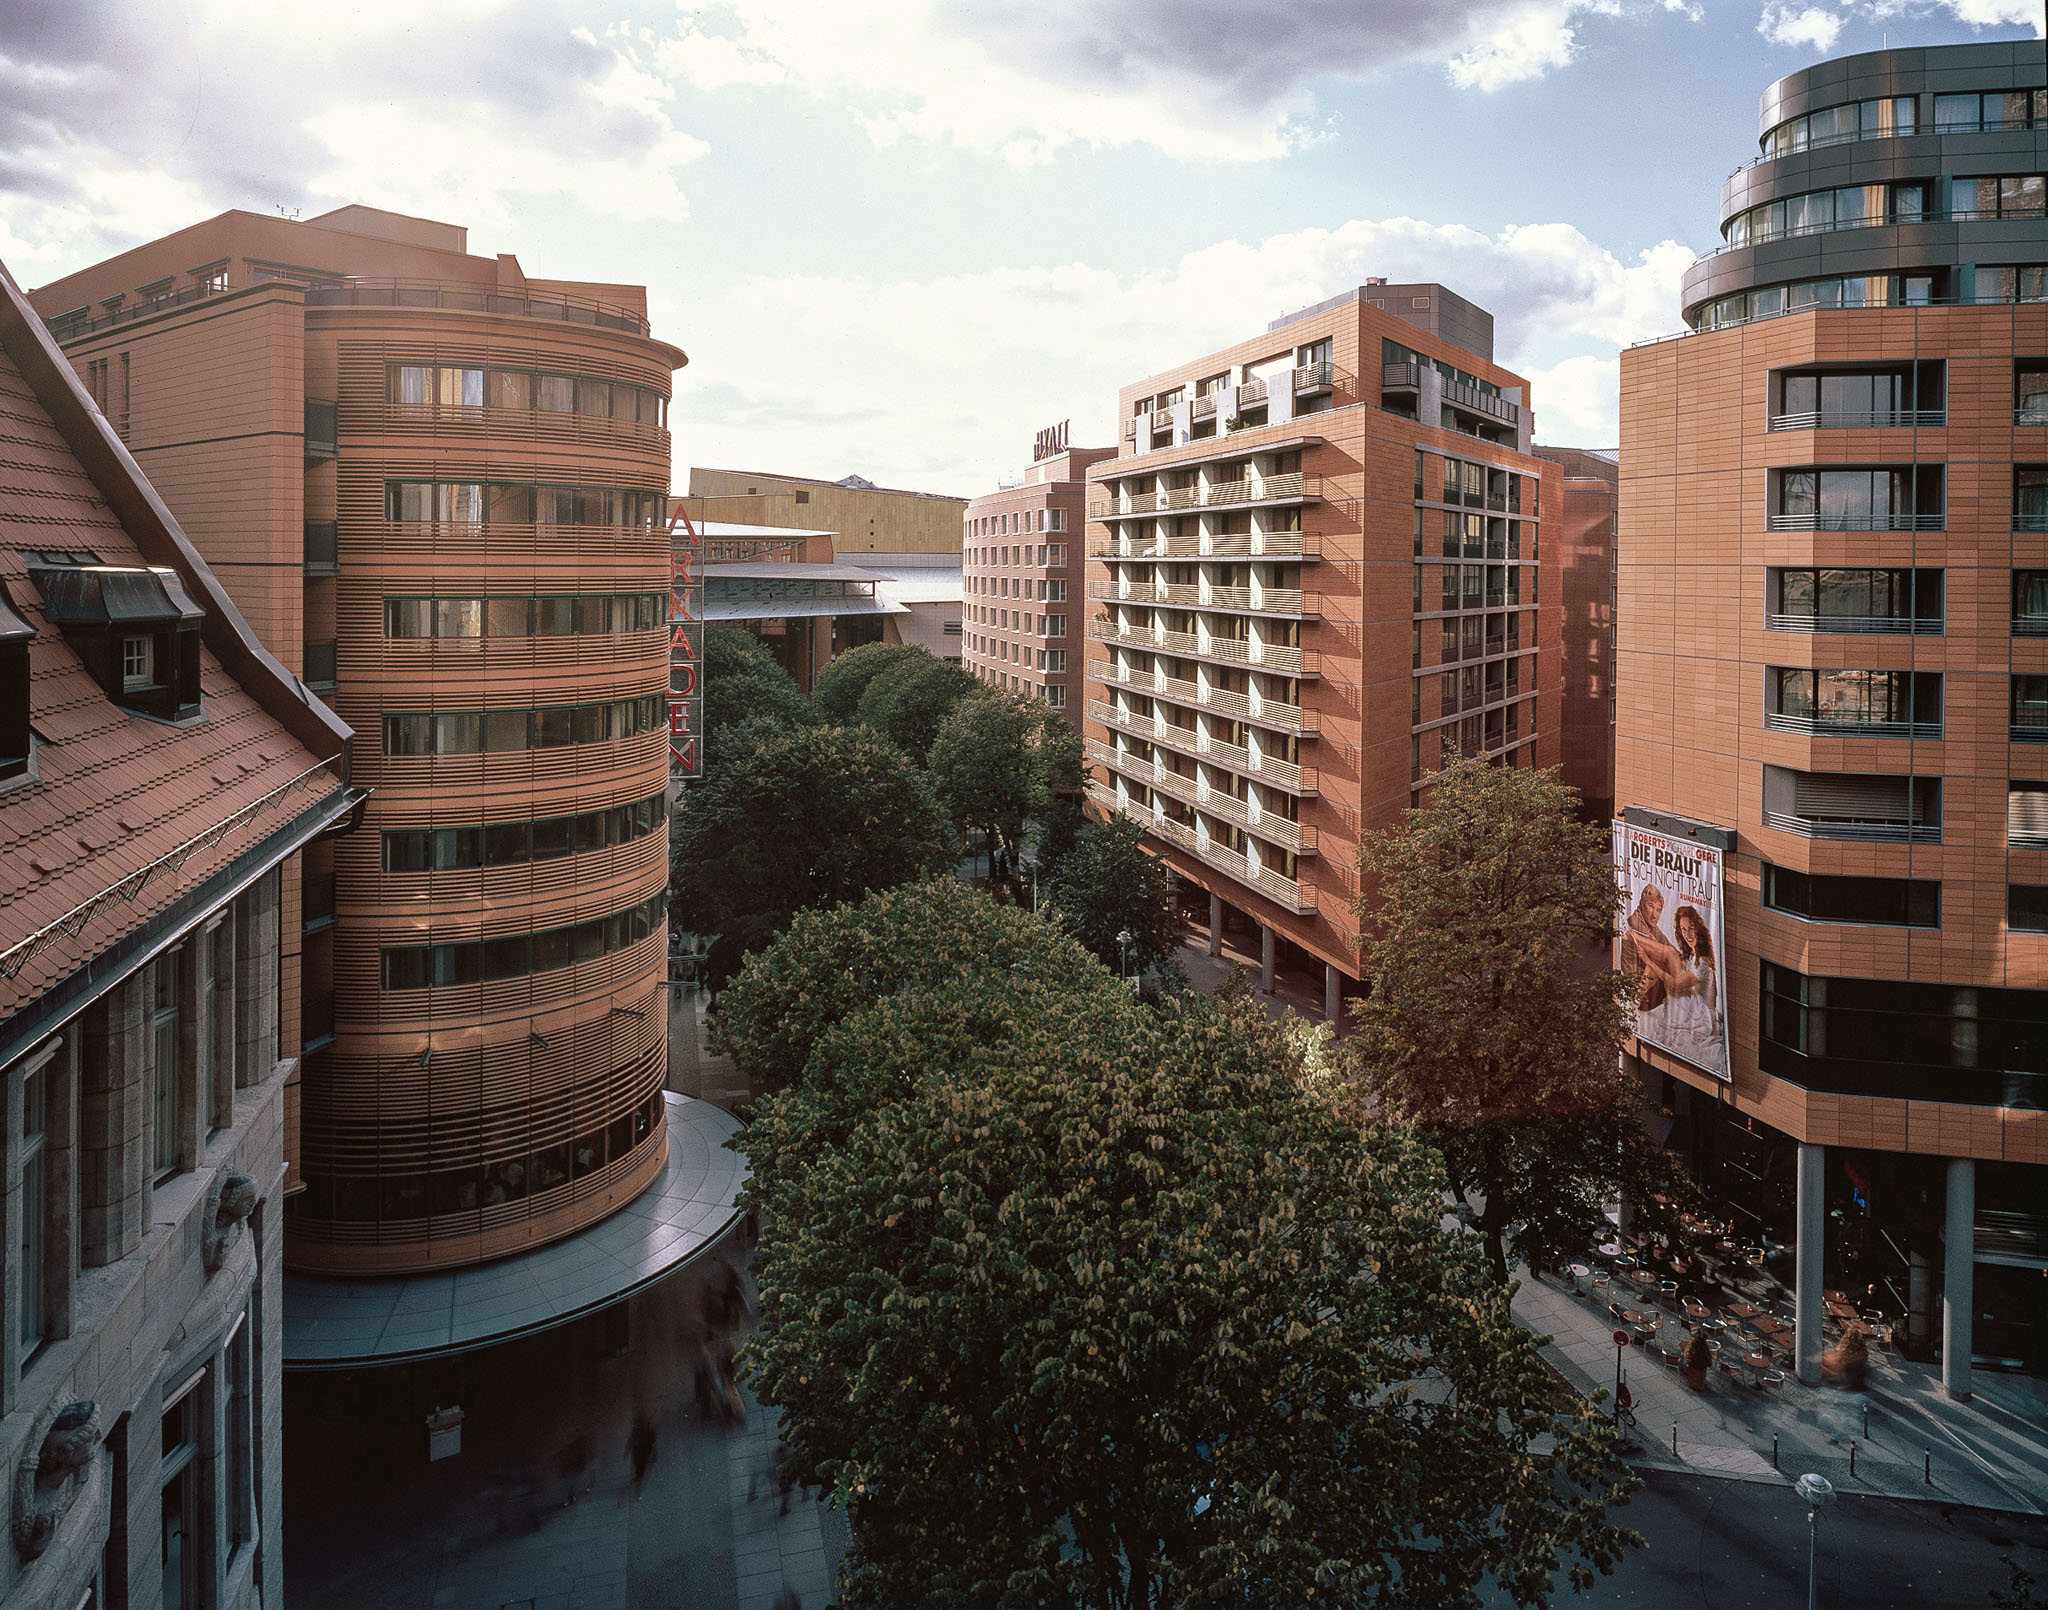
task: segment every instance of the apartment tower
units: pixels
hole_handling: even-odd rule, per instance
[[[2048,93],[2039,43],[1900,50],[1848,56],[1778,80],[1761,97],[1761,152],[1723,187],[1720,247],[1684,278],[1686,334],[1626,352],[1622,374],[1617,802],[1625,819],[1725,856],[1726,1076],[1639,1040],[1635,1056],[1678,1120],[1674,1137],[1748,1236],[1793,1248],[1801,1376],[1817,1374],[1823,1291],[1844,1289],[1921,1357],[1939,1351],[1948,1390],[1968,1394],[1973,1360],[2042,1369],[2048,1355],[2048,701]]]
[[[531,279],[512,255],[471,255],[463,228],[357,206],[302,222],[232,211],[46,285],[32,298],[109,421],[151,476],[271,652],[359,733],[355,776],[372,791],[360,830],[308,858],[302,928],[308,1049],[299,1119],[303,1187],[286,1204],[286,1259],[298,1271],[376,1273],[438,1269],[538,1247],[603,1219],[657,1177],[665,1164],[668,598],[668,395],[683,353],[650,335],[641,287]]]
[[[1271,324],[1269,331],[1122,389],[1120,451],[1090,471],[1087,748],[1096,805],[1142,819],[1179,877],[1209,893],[1212,948],[1228,925],[1257,927],[1265,988],[1277,963],[1321,969],[1328,1015],[1357,973],[1354,845],[1422,799],[1446,751],[1485,755],[1507,765],[1550,766],[1559,760],[1557,554],[1540,536],[1562,475],[1532,455],[1528,382],[1492,363],[1492,316],[1439,285],[1371,283]]]
[[[983,681],[1042,699],[1080,726],[1082,639],[1070,627],[1082,616],[1083,536],[1088,469],[1115,456],[1115,449],[1070,448],[1065,422],[1038,434],[1033,461],[1019,481],[968,503],[963,523],[963,666]]]

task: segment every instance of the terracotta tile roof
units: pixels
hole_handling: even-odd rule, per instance
[[[31,726],[37,738],[34,778],[0,789],[0,954],[151,868],[156,869],[132,899],[106,904],[72,933],[41,950],[9,980],[0,968],[0,1020],[17,1011],[324,797],[339,793],[342,781],[227,672],[210,647],[201,651],[202,719],[177,727],[129,713],[108,698],[72,648],[44,616],[40,594],[28,575],[26,553],[42,548],[89,549],[107,564],[144,564],[144,557],[10,352],[0,347],[0,576],[18,613],[37,630],[30,651]]]

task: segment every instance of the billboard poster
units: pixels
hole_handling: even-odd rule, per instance
[[[671,667],[668,703],[672,781],[693,781],[702,775],[700,739],[703,698],[701,682],[702,622],[701,539],[692,522],[678,504],[669,528],[671,551],[671,578],[668,615],[671,638]]]
[[[1621,820],[1613,822],[1616,867],[1625,902],[1618,930],[1618,967],[1634,979],[1637,1038],[1723,1080],[1731,1079],[1728,1038],[1722,851]]]

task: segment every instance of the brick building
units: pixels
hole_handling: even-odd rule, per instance
[[[1778,80],[1761,98],[1761,155],[1728,179],[1720,205],[1725,246],[1692,266],[1683,284],[1687,334],[1624,353],[1619,547],[1620,683],[1615,797],[1625,819],[1725,856],[1725,1075],[1643,1040],[1635,1048],[1647,1080],[1677,1116],[1673,1136],[1748,1237],[1792,1252],[1802,1376],[1816,1373],[1824,1289],[1846,1289],[1920,1357],[1939,1351],[1950,1392],[1968,1394],[1973,1362],[2048,1369],[2048,724],[2048,131],[2038,43],[1889,51],[1845,57]]]
[[[1542,536],[1556,509],[1561,470],[1532,456],[1528,382],[1492,363],[1492,317],[1441,286],[1373,283],[1273,323],[1266,332],[1122,389],[1120,452],[1090,471],[1087,742],[1096,804],[1145,819],[1174,871],[1209,894],[1212,938],[1243,924],[1259,932],[1265,980],[1279,963],[1321,970],[1329,1012],[1356,972],[1353,849],[1362,831],[1390,824],[1426,791],[1446,749],[1540,767],[1558,761],[1559,552]]]
[[[9,1545],[0,1550],[0,1601],[27,1606],[276,1604],[281,1594],[281,1250],[290,1102],[300,1055],[300,860],[348,821],[360,797],[347,786],[349,730],[267,651],[140,472],[3,268],[0,272],[0,1049],[0,1098],[5,1100],[4,1195],[0,1195],[0,1455],[8,1472]]]
[[[1616,697],[1614,671],[1615,595],[1615,547],[1620,455],[1613,450],[1537,447],[1534,454],[1561,467],[1564,474],[1559,518],[1552,523],[1561,563],[1561,763],[1563,780],[1578,790],[1587,819],[1601,822],[1612,816]]]

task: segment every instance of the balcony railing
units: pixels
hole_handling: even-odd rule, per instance
[[[1772,631],[1874,635],[1942,635],[1944,630],[1943,617],[1918,618],[1913,617],[1791,614],[1772,612],[1766,615],[1766,629]]]
[[[640,313],[590,298],[528,288],[516,291],[451,280],[350,278],[338,282],[309,286],[304,298],[308,307],[376,307],[429,308],[536,317],[648,335],[649,323]]]
[[[2040,615],[2019,613],[2012,616],[2010,628],[2012,635],[2019,637],[2048,637],[2048,615]]]
[[[1213,393],[1193,398],[1190,409],[1190,420],[1200,420],[1213,417],[1216,412],[1217,398]]]
[[[1106,685],[1126,688],[1202,710],[1208,710],[1296,735],[1314,738],[1318,732],[1317,713],[1294,704],[1249,695],[1146,672],[1124,669],[1105,659],[1089,659],[1087,666],[1087,678]]]
[[[1941,531],[1945,529],[1945,513],[1916,514],[1907,512],[1863,513],[1768,513],[1767,531]],[[2043,529],[2048,529],[2048,517],[2044,517]],[[2014,529],[2027,529],[2016,522]]]
[[[1089,760],[1115,774],[1132,779],[1299,854],[1317,854],[1317,831],[1272,811],[1253,809],[1250,802],[1126,751],[1091,740],[1086,747]]]
[[[2013,518],[2012,529],[2017,532],[2039,533],[2048,531],[2048,512],[2016,512]]]
[[[1446,379],[1443,384],[1442,393],[1444,402],[1510,424],[1517,423],[1519,416],[1519,406],[1485,391]]]
[[[1844,719],[1825,717],[1805,717],[1777,712],[1766,712],[1763,725],[1770,730],[1812,736],[1859,738],[1938,740],[1943,736],[1943,722]]]
[[[1869,411],[1814,411],[1778,414],[1767,416],[1767,431],[1906,428],[1939,428],[1947,425],[1947,409],[1933,409]],[[2048,416],[2044,416],[2042,423],[2048,423]]]
[[[1828,819],[1804,817],[1766,809],[1761,815],[1765,827],[1813,839],[1894,843],[1940,843],[1941,835],[1940,823],[1908,822],[1892,819]]]
[[[2025,743],[2048,743],[2048,722],[2014,721],[2009,725],[2009,737],[2011,741]]]
[[[1088,557],[1103,560],[1130,560],[1135,561],[1196,558],[1258,558],[1317,561],[1323,557],[1321,534],[1285,531],[1142,538],[1118,537],[1088,545]]]
[[[1288,588],[1267,587],[1259,589],[1178,584],[1156,585],[1144,591],[1119,592],[1113,583],[1091,583],[1087,594],[1092,601],[1120,603],[1135,607],[1164,607],[1279,615],[1305,619],[1320,616],[1320,596]]]
[[[1317,909],[1313,892],[1263,866],[1254,869],[1245,857],[1228,850],[1185,824],[1171,818],[1155,816],[1145,809],[1131,809],[1118,799],[1114,789],[1098,784],[1090,787],[1090,799],[1106,811],[1126,810],[1148,832],[1194,856],[1199,861],[1243,883],[1295,914],[1308,914]]]
[[[304,574],[311,576],[338,574],[338,524],[334,522],[305,522],[304,527]]]
[[[1089,620],[1088,636],[1093,640],[1123,644],[1142,651],[1252,666],[1304,678],[1320,677],[1319,655],[1288,645],[1256,643],[1249,640],[1173,632],[1156,632],[1142,627],[1121,628],[1113,621],[1098,617]]]
[[[1395,362],[1382,365],[1382,390],[1419,390],[1421,379],[1421,366],[1413,362]]]
[[[1112,728],[1184,754],[1216,764],[1293,794],[1314,793],[1315,772],[1261,754],[1255,758],[1246,748],[1203,737],[1193,729],[1181,728],[1155,717],[1138,716],[1101,701],[1089,701],[1088,716]]]
[[[1333,363],[1325,361],[1296,367],[1293,374],[1293,386],[1297,394],[1332,389],[1337,385],[1340,372]]]
[[[1172,488],[1091,505],[1088,516],[1092,520],[1140,518],[1187,509],[1248,506],[1257,504],[1319,501],[1322,496],[1322,475],[1288,471],[1255,479]]]
[[[2029,427],[2048,426],[2048,402],[2036,402],[2020,405],[2014,409],[2013,422],[2016,426]]]
[[[1236,389],[1237,406],[1241,409],[1266,402],[1268,398],[1268,384],[1263,378],[1255,378],[1245,382]]]

